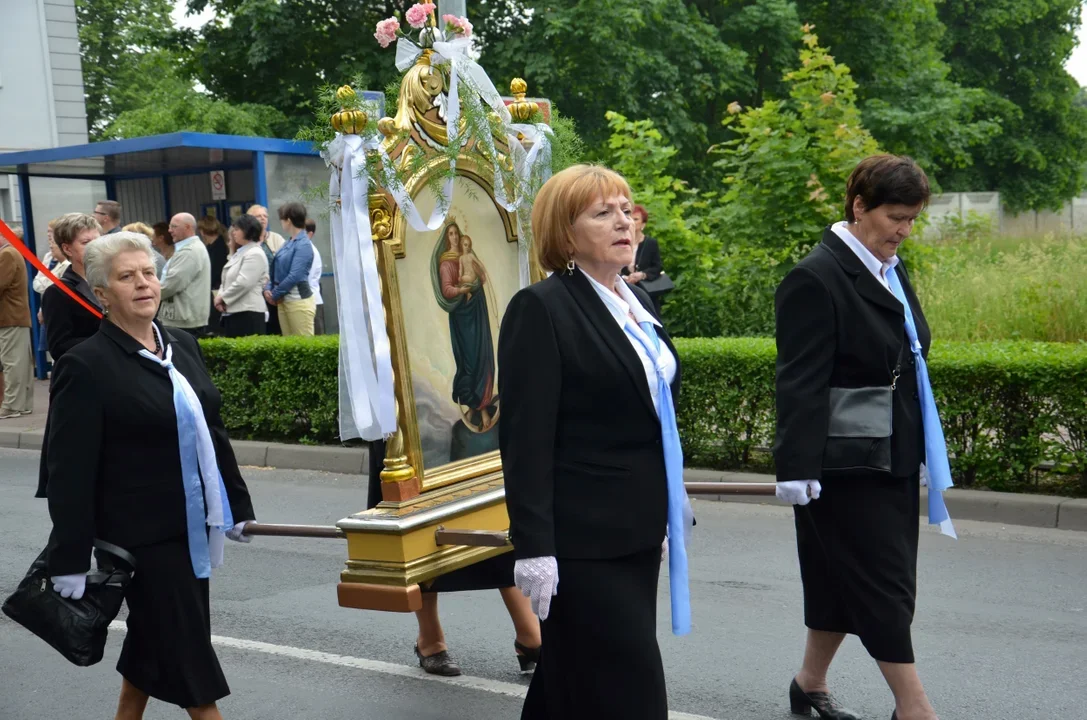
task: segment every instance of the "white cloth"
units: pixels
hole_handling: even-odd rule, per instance
[[[588,280],[620,327],[636,352],[646,374],[646,379],[654,406],[659,416],[660,402],[656,366],[646,351],[645,346],[625,330],[628,320],[628,315],[633,315],[637,323],[648,322],[658,327],[662,326],[644,307],[627,284],[618,274],[615,278],[614,293],[579,268]],[[663,342],[660,347],[660,359],[666,380],[670,385],[674,380],[677,369],[676,358]]]
[[[314,245],[313,250],[313,258],[308,279],[308,283],[312,291],[315,298],[316,305],[323,305],[320,282],[323,271],[322,257],[318,249]]]
[[[240,247],[227,261],[222,271],[220,289],[218,295],[226,305],[226,314],[242,312],[266,312],[266,305],[262,291],[268,280],[269,272],[267,257],[258,243],[249,243]]]
[[[559,582],[556,557],[550,556],[535,557],[515,561],[514,576],[515,584],[526,597],[530,598],[532,609],[541,620],[545,620],[549,613],[551,598],[557,594]]]
[[[849,231],[847,222],[843,221],[833,224],[831,230],[852,250],[881,285],[891,293],[891,289],[885,274],[888,270],[897,266],[899,262],[898,256],[892,257],[890,261],[884,262],[878,258],[858,239]]]
[[[776,489],[776,497],[786,503],[803,506],[814,499],[818,499],[821,493],[821,483],[817,480],[778,481]]]
[[[39,271],[35,276],[32,285],[33,290],[39,294],[43,294],[54,282],[43,273]],[[62,277],[64,273],[70,265],[70,261],[62,258],[52,269],[52,274],[58,278]],[[47,252],[42,261],[44,265],[48,266],[52,259],[51,252]]]
[[[82,598],[85,592],[86,580],[86,573],[59,576],[53,576],[50,578],[53,584],[53,589],[60,594],[64,598],[70,598],[74,600],[78,600]]]
[[[234,541],[245,543],[250,543],[253,536],[245,535],[245,527],[249,521],[243,521],[234,525],[230,530],[226,531],[226,537]]]

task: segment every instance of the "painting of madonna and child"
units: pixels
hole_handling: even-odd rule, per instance
[[[396,264],[425,473],[447,464],[497,450],[501,406],[498,394],[496,350],[502,314],[519,285],[517,242],[508,238],[501,214],[485,189],[467,177],[457,177],[452,206],[438,231],[418,232],[408,227],[404,244],[405,254]],[[436,200],[431,190],[425,187],[414,200],[423,218],[429,217]]]

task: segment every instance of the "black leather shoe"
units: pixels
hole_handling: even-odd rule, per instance
[[[816,692],[806,693],[802,690],[794,678],[789,689],[790,704],[792,713],[798,715],[810,716],[812,708],[822,720],[862,720],[859,716],[848,710],[841,707],[829,693]]]
[[[452,677],[461,675],[462,671],[445,650],[430,656],[423,656],[416,644],[414,650],[415,654],[419,660],[420,667],[430,674]]]
[[[521,674],[528,674],[534,672],[540,657],[540,645],[534,648],[530,648],[515,640],[515,647],[516,655],[520,668]]]

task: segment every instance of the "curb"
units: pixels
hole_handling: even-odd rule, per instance
[[[269,467],[287,469],[308,470],[361,475],[366,475],[368,471],[368,447],[355,448],[332,446],[313,446],[239,440],[230,441],[238,463],[242,466]],[[21,431],[0,429],[0,448],[12,448],[28,450],[41,450],[43,430],[27,430]]]
[[[974,520],[1024,526],[1087,532],[1087,500],[1057,496],[1033,495],[952,488],[945,497],[949,512],[954,519]],[[238,465],[365,475],[368,471],[368,447],[312,446],[255,441],[231,440]],[[689,468],[684,471],[685,482],[774,482],[773,475]],[[0,430],[0,447],[30,450],[41,450],[43,430]],[[699,496],[700,500],[772,505],[781,503],[762,496],[743,496],[723,494]],[[922,489],[921,506],[925,508],[928,490]]]
[[[1078,499],[1059,496],[1036,495],[952,488],[945,495],[946,504],[953,519],[973,520],[1023,526],[1079,531],[1087,531],[1087,499]],[[772,475],[687,468],[684,472],[684,481],[711,482],[775,482]],[[699,496],[701,500],[773,505],[782,505],[779,501],[767,499],[763,496],[743,496],[723,494]],[[927,507],[927,489],[921,488],[921,508]]]

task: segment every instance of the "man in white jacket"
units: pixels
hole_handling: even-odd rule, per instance
[[[323,267],[322,258],[315,244],[313,248],[313,259],[308,279],[308,283],[313,292],[316,302],[316,308],[314,320],[314,335],[321,335],[325,333],[325,323],[320,281],[323,273]],[[311,218],[307,218],[305,228],[312,243],[316,230],[316,222]]]
[[[211,306],[211,263],[206,247],[196,234],[196,220],[190,213],[179,213],[170,220],[169,231],[174,241],[174,254],[165,265],[161,282],[161,304],[158,317],[164,326],[185,330],[198,338],[205,335]]]

